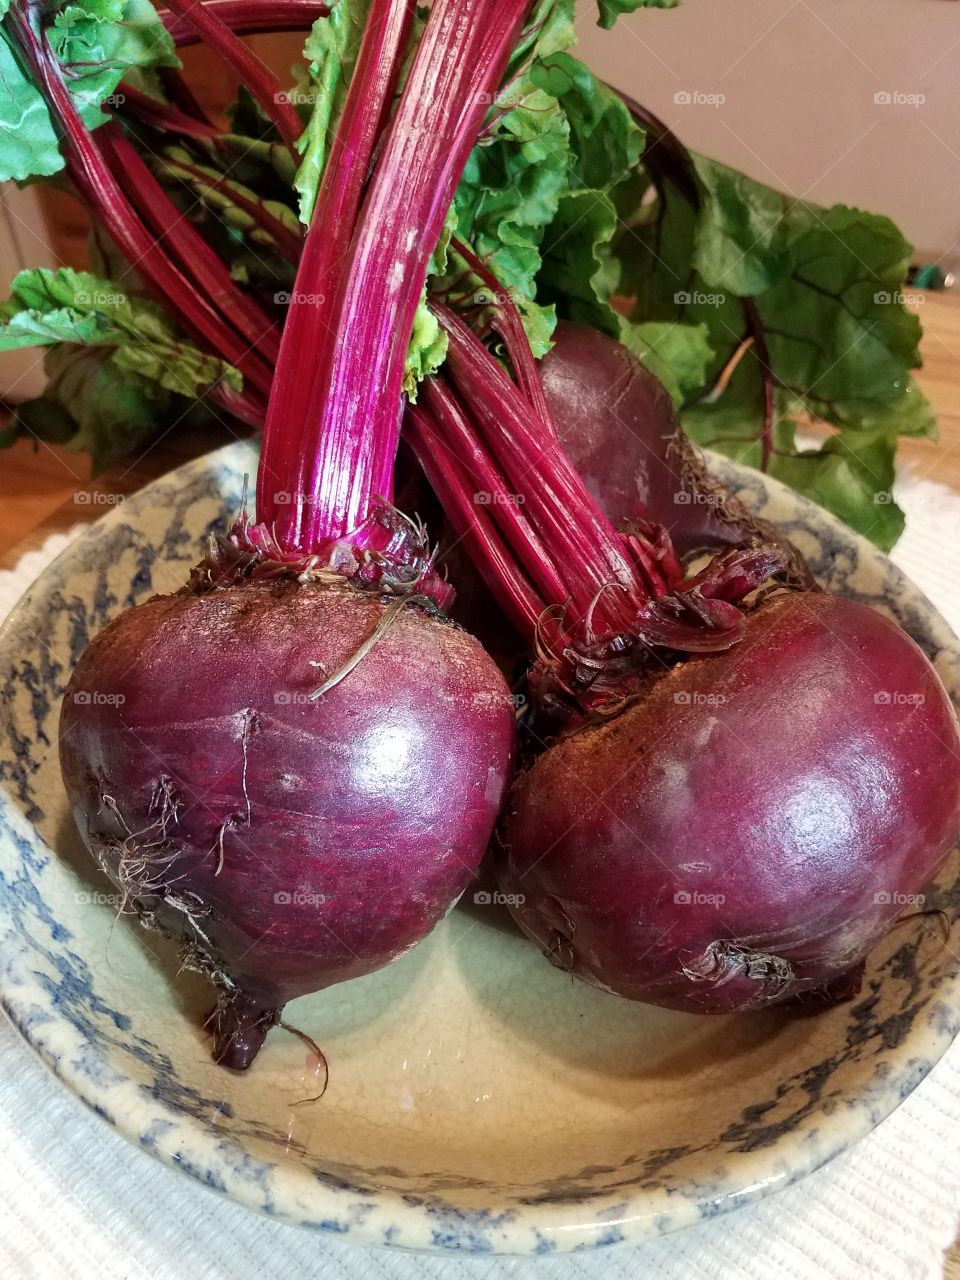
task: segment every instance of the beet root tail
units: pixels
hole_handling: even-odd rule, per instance
[[[861,993],[865,972],[865,961],[861,960],[850,968],[818,987],[797,993],[786,1003],[789,1007],[800,1012],[820,1012],[825,1008],[848,1002]]]
[[[232,990],[223,994],[208,1020],[213,1030],[212,1058],[217,1064],[235,1071],[245,1071],[250,1067],[259,1052],[270,1029],[279,1023],[283,1005],[271,1006],[265,1005],[262,999],[240,991]]]

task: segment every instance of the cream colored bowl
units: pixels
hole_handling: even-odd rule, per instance
[[[250,1073],[234,1076],[212,1065],[201,1023],[211,999],[204,983],[179,968],[174,948],[122,917],[75,833],[62,789],[55,746],[59,699],[72,666],[93,632],[130,603],[181,585],[209,530],[236,510],[243,476],[257,465],[249,445],[233,445],[174,473],[106,517],[66,551],[20,603],[0,635],[0,925],[3,1002],[25,1037],[67,1085],[130,1140],[232,1198],[287,1221],[404,1248],[547,1253],[642,1239],[733,1208],[799,1178],[863,1136],[918,1084],[957,1032],[960,1004],[956,939],[945,948],[936,923],[916,919],[899,927],[873,955],[861,997],[811,1018],[780,1013],[711,1019],[645,1008],[581,985],[548,966],[493,903],[462,902],[428,940],[387,970],[290,1004],[286,1017],[322,1044],[330,1063],[330,1085],[321,1102],[305,1045],[276,1030]],[[933,657],[952,691],[959,689],[957,643],[928,603],[882,555],[809,503],[759,475],[713,460],[751,506],[785,527],[830,585],[895,614]],[[926,903],[951,911],[960,889],[955,855]]]

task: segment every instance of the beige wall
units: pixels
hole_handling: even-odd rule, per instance
[[[664,118],[688,144],[786,191],[824,203],[841,201],[891,214],[920,249],[960,254],[960,4],[955,0],[684,0],[675,11],[644,10],[621,19],[611,33],[595,28],[593,4],[579,3],[579,54],[590,66]],[[675,93],[724,96],[721,105],[675,103]],[[875,103],[875,94],[924,96],[920,105]]]

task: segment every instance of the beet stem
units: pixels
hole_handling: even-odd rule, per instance
[[[275,386],[265,424],[257,482],[257,519],[271,527],[280,542],[284,540],[278,494],[301,496],[296,457],[303,448],[308,418],[319,391],[322,360],[329,343],[336,338],[334,300],[337,281],[348,253],[375,147],[392,95],[410,25],[409,8],[392,0],[373,0],[337,132],[334,137],[301,256],[278,359]],[[303,368],[303,352],[311,352],[311,366]]]
[[[221,131],[201,117],[188,114],[178,107],[163,102],[122,81],[118,89],[124,97],[122,112],[133,115],[159,130],[177,133],[193,138],[215,140],[221,137]]]
[[[439,0],[432,6],[398,106],[385,135],[331,308],[325,311],[326,328],[295,458],[289,457],[290,438],[300,414],[291,415],[278,370],[279,394],[271,403],[265,439],[267,467],[258,484],[258,519],[275,527],[277,539],[287,550],[310,554],[331,541],[345,539],[362,550],[373,510],[392,495],[393,468],[399,437],[405,361],[415,315],[443,222],[485,111],[488,95],[497,85],[528,6],[515,0]],[[297,278],[294,307],[285,330],[280,360],[302,360],[304,329],[317,330],[317,318],[305,318],[301,298],[316,311],[317,280],[317,262],[306,252]],[[266,481],[279,473],[293,478],[285,488],[294,498],[278,507],[271,499]],[[357,66],[339,135],[351,139],[356,126],[351,110],[355,87],[363,81]],[[382,27],[371,8],[361,52],[362,62]],[[386,5],[396,27],[407,14],[406,4]],[[381,92],[387,88],[382,74],[371,78]],[[331,158],[325,177],[343,168]],[[364,103],[367,118],[379,115],[375,106]],[[347,150],[348,166],[356,167],[351,145]],[[311,229],[321,221],[319,207]]]
[[[269,119],[273,122],[292,154],[296,157],[296,143],[303,131],[303,124],[297,111],[284,94],[279,81],[266,64],[246,45],[242,42],[213,7],[193,0],[167,0],[168,8],[213,51],[218,54],[246,87]]]
[[[131,207],[95,139],[82,120],[63,79],[63,72],[43,31],[35,32],[28,10],[13,5],[3,19],[27,61],[54,119],[65,135],[67,172],[126,259],[140,271],[154,295],[168,305],[194,339],[240,370],[256,386],[265,392],[269,384],[261,363],[189,281]]]
[[[136,200],[146,221],[160,241],[168,244],[184,271],[192,277],[198,290],[203,290],[221,314],[226,315],[262,362],[274,363],[279,349],[279,339],[274,322],[256,303],[239,289],[221,259],[172,201],[137,151],[114,123],[103,126],[100,139],[105,156],[114,160],[114,170],[120,177],[120,183],[132,200]],[[263,389],[269,390],[269,372],[264,368]]]
[[[316,19],[329,15],[329,6],[312,0],[196,0],[194,7],[203,9],[208,14],[217,18],[236,35],[266,34],[288,30],[308,31]],[[203,42],[204,38],[197,28],[188,23],[185,15],[162,8],[158,16],[167,28],[179,49]]]
[[[416,406],[408,406],[404,431],[434,491],[461,534],[477,569],[489,588],[499,599],[521,632],[534,633],[545,606],[515,557],[508,551],[492,521],[487,506],[469,502],[469,481],[455,455],[438,430],[426,404],[426,398],[422,396]]]
[[[432,379],[421,395],[448,443],[444,446],[454,453],[479,489],[474,495],[474,506],[488,506],[487,502],[477,502],[478,495],[495,500],[506,494],[508,485],[500,470],[489,457],[476,436],[476,428],[471,425],[466,408],[460,404],[442,378]],[[522,504],[515,501],[495,501],[497,523],[508,543],[524,557],[527,571],[537,584],[545,600],[565,599],[567,590],[563,580],[548,557],[531,523],[526,519]]]
[[[545,425],[552,427],[552,419],[527,335],[518,309],[509,292],[505,290],[490,268],[463,242],[455,236],[451,240],[451,245],[472,271],[484,284],[490,292],[496,315],[495,327],[503,340],[515,374],[521,389]]]
[[[419,445],[425,455],[425,438],[440,439],[461,464],[438,476],[453,524],[461,534],[477,528],[471,544],[483,562],[488,581],[504,578],[495,591],[537,648],[540,665],[552,669],[548,682],[599,710],[618,704],[641,676],[642,656],[651,648],[703,653],[727,649],[742,636],[746,620],[737,603],[783,566],[784,555],[776,546],[760,545],[727,552],[687,581],[664,528],[638,520],[618,535],[594,501],[557,439],[477,336],[443,305],[435,308],[450,341],[445,371],[424,390],[423,399],[432,420],[412,414],[420,426]],[[510,551],[493,541],[470,512],[466,493],[450,505],[449,488],[466,485],[468,473],[481,477],[490,497],[484,509]],[[525,589],[526,577],[540,594],[542,609],[536,616]],[[503,553],[517,558],[523,572],[503,574]],[[444,380],[455,395],[439,390]]]
[[[175,67],[160,67],[158,71],[160,82],[165,93],[175,107],[188,118],[192,118],[197,124],[212,126],[212,122],[194,95],[179,69]],[[129,91],[129,86],[122,85],[124,92]]]
[[[776,378],[771,365],[769,350],[763,326],[755,300],[745,296],[741,302],[761,371],[763,402],[764,407],[760,433],[762,453],[761,468],[765,473],[769,468],[770,459],[774,451],[774,429],[776,417]]]

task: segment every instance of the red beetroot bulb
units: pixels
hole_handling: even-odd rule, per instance
[[[640,1001],[695,1012],[729,1013],[761,1008],[796,997],[834,999],[853,994],[867,953],[941,868],[960,830],[960,733],[949,697],[924,653],[894,622],[855,600],[770,582],[788,563],[780,541],[758,541],[723,553],[689,577],[663,528],[639,519],[617,533],[591,496],[563,448],[527,372],[516,386],[458,317],[441,314],[450,341],[445,386],[431,384],[413,412],[414,446],[451,519],[500,602],[526,634],[532,652],[530,752],[507,802],[495,870],[519,925],[556,965],[598,986]],[[478,487],[491,496],[480,508],[471,499]]]
[[[387,965],[425,936],[457,900],[481,861],[509,772],[514,712],[500,675],[479,644],[459,628],[412,605],[400,606],[354,590],[284,582],[246,583],[157,598],[122,614],[87,648],[66,689],[61,726],[63,774],[80,831],[98,862],[141,918],[183,942],[186,962],[211,976],[222,994],[215,1029],[215,1057],[229,1067],[246,1067],[287,1000]],[[391,622],[353,670],[317,699],[310,695],[360,651],[385,619]]]
[[[939,868],[960,832],[960,742],[954,710],[930,662],[898,626],[861,603],[820,593],[776,596],[754,611],[741,644],[723,653],[689,658],[655,680],[646,694],[607,723],[586,726],[561,738],[521,775],[509,803],[497,873],[504,892],[517,896],[516,920],[553,963],[608,991],[666,1007],[701,1013],[738,1013],[823,987],[852,972]]]
[[[561,444],[601,511],[615,523],[638,515],[666,529],[676,553],[683,559],[698,551],[736,548],[753,539],[780,548],[787,563],[781,575],[799,585],[811,585],[810,574],[798,553],[770,522],[757,518],[729,489],[708,472],[701,456],[683,430],[670,395],[653,373],[628,348],[598,331],[561,320],[556,327],[552,348],[539,364],[544,397]]]
[[[466,161],[527,14],[526,0],[435,0],[416,32],[407,0],[371,0],[306,236],[270,386],[257,479],[256,523],[244,511],[226,536],[215,537],[186,589],[127,611],[94,640],[78,664],[62,706],[63,775],[82,837],[140,918],[181,940],[185,962],[212,977],[218,989],[213,1056],[230,1067],[248,1067],[287,999],[379,968],[421,939],[457,899],[483,856],[511,763],[515,716],[502,677],[476,641],[441,616],[453,593],[436,572],[424,528],[393,505],[394,473],[409,345],[432,254]],[[63,84],[55,83],[43,47],[34,56],[89,160],[92,147]],[[196,19],[241,58],[228,28]]]

